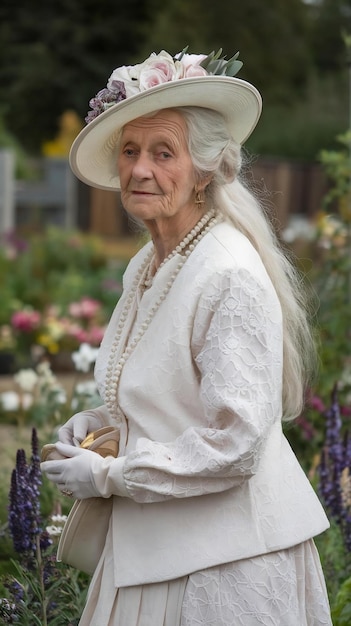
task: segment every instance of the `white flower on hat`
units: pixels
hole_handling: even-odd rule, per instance
[[[206,55],[202,54],[184,54],[180,53],[174,57],[177,59],[181,55],[181,59],[180,63],[182,64],[184,77],[206,76],[209,73],[199,64],[206,59]]]
[[[121,66],[113,71],[107,83],[107,87],[98,92],[95,97],[90,100],[89,104],[92,110],[88,112],[85,120],[88,124],[115,104],[125,99],[162,84],[185,78],[191,78],[219,74],[230,76],[234,76],[242,66],[242,62],[237,59],[239,52],[228,60],[221,58],[222,48],[216,53],[212,51],[209,55],[199,54],[187,54],[187,48],[173,57],[163,49],[159,54],[153,53],[143,62],[132,66]]]
[[[114,70],[111,75],[108,81],[107,85],[107,89],[116,94],[119,90],[120,82],[124,83],[126,98],[139,93],[139,84],[138,80],[140,71],[138,69],[141,64],[133,66],[122,66]]]
[[[134,66],[123,66],[114,70],[111,75],[107,84],[107,88],[113,92],[118,91],[120,82],[124,83],[125,90],[127,98],[159,84],[184,77],[184,66],[179,62],[175,62],[171,56],[167,52],[163,50],[159,54],[153,53],[143,62]]]

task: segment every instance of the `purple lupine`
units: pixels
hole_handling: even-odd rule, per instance
[[[322,498],[329,513],[336,521],[341,529],[347,550],[351,552],[351,503],[349,500],[349,493],[351,482],[351,438],[348,432],[342,434],[342,422],[337,392],[337,386],[335,386],[332,393],[332,400],[330,408],[324,413],[326,420],[326,430],[325,443],[321,455],[321,459],[319,467],[319,476],[320,482],[319,487]]]
[[[38,442],[36,430],[32,429],[32,451],[31,462],[28,466],[25,453],[23,449],[17,450],[16,462],[16,466],[12,473],[11,480],[11,485],[9,495],[9,528],[15,550],[30,564],[36,556],[37,550],[37,537],[40,536],[40,546],[42,549],[47,547],[51,544],[51,540],[46,532],[43,532],[40,511],[40,488],[41,484],[40,461],[38,450]]]
[[[26,487],[27,485],[27,473],[28,467],[24,450],[21,449],[17,451],[16,460],[16,466],[12,473],[11,480],[11,484],[9,496],[9,528],[15,550],[20,554],[25,554],[31,551],[32,539],[30,531],[31,525],[31,519],[30,512],[32,508],[30,498],[29,500]]]

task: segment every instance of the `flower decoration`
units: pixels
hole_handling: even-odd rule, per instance
[[[90,370],[91,365],[95,362],[97,355],[98,349],[94,348],[86,343],[82,343],[78,351],[73,352],[72,356],[76,369],[80,371],[87,372]]]
[[[63,310],[59,307],[51,305],[46,307],[43,311],[37,311],[28,306],[14,313],[11,318],[11,325],[7,330],[4,326],[0,327],[0,348],[2,335],[13,333],[13,344],[15,342],[20,353],[24,355],[31,353],[34,362],[44,354],[55,355],[63,351],[77,350],[82,343],[88,343],[95,347],[99,346],[103,337],[106,323],[102,303],[92,298],[83,297],[79,300],[71,303]]]
[[[39,495],[41,483],[40,460],[36,429],[32,429],[32,454],[30,464],[27,463],[26,456],[23,449],[18,450],[16,460],[16,467],[12,473],[9,497],[9,529],[16,552],[21,555],[23,561],[25,560],[29,563],[33,563],[38,556],[38,550],[49,546],[51,541],[48,535],[43,529],[40,511]]]
[[[319,489],[326,508],[330,514],[336,521],[341,531],[346,549],[349,553],[351,550],[351,436],[347,429],[344,433],[338,396],[338,389],[336,384],[332,393],[331,406],[325,413],[326,423],[325,444],[322,451],[319,468]]]
[[[11,483],[9,495],[9,512],[7,528],[3,525],[2,534],[8,534],[17,557],[11,560],[11,570],[0,575],[1,591],[7,595],[0,598],[0,624],[42,625],[77,624],[85,602],[88,583],[86,576],[77,570],[56,561],[57,542],[67,517],[61,514],[61,504],[55,502],[55,513],[48,519],[43,517],[41,509],[41,496],[45,493],[40,467],[39,445],[36,430],[32,428],[32,455],[28,463],[23,449],[17,451],[16,464],[11,476]]]
[[[223,50],[213,51],[208,55],[187,54],[188,46],[183,51],[173,57],[163,49],[159,54],[153,53],[142,63],[131,66],[121,66],[113,71],[107,83],[107,87],[98,92],[96,96],[90,100],[89,105],[92,110],[88,112],[85,120],[87,124],[114,105],[123,100],[160,84],[185,78],[191,78],[199,76],[218,75],[234,76],[239,71],[243,64],[238,58],[239,52],[228,60],[221,56]]]

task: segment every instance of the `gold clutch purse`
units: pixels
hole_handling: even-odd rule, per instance
[[[114,427],[108,427],[103,427],[93,432],[89,433],[80,445],[80,447],[94,451],[104,457],[109,455],[117,457],[119,445],[119,430]],[[55,444],[45,444],[41,451],[41,461],[54,460],[61,460],[65,458],[57,450]]]

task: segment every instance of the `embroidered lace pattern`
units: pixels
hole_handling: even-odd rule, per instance
[[[212,568],[190,575],[183,600],[181,626],[327,626],[331,626],[331,622],[326,590],[317,552],[311,540],[293,548]]]
[[[204,427],[188,427],[185,432],[173,442],[165,444],[145,438],[139,439],[135,452],[130,452],[125,460],[124,479],[131,497],[138,502],[151,502],[176,497],[191,497],[224,490],[238,485],[255,473],[265,442],[266,435],[272,424],[279,416],[282,360],[281,347],[281,321],[277,313],[276,303],[272,299],[272,292],[264,288],[245,270],[237,269],[213,280],[201,299],[194,325],[192,349],[201,382],[201,410],[204,414]]]
[[[109,533],[104,559],[95,574],[80,626],[149,626],[152,614],[152,626],[332,626],[326,589],[318,555],[312,539],[290,549],[222,565],[193,573],[189,577],[161,583],[115,589],[113,585],[113,570],[111,536]]]

